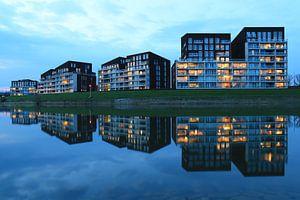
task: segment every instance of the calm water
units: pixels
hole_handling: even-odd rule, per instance
[[[300,145],[300,122],[299,117],[282,115],[250,116],[187,116],[165,117],[112,115],[89,115],[30,112],[19,109],[15,109],[8,112],[0,112],[0,199],[147,199],[181,199],[185,200],[204,199],[300,199],[299,183]]]

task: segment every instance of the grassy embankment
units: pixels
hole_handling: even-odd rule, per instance
[[[162,99],[171,100],[184,99],[188,100],[199,99],[215,99],[232,98],[236,99],[253,98],[294,98],[300,98],[300,89],[272,90],[274,89],[266,90],[260,90],[158,90],[136,91],[125,91],[103,92],[92,92],[92,98],[89,98],[89,92],[83,93],[55,94],[39,95],[32,96],[10,97],[9,96],[7,100],[10,102],[39,101],[45,101],[80,101],[84,102],[89,101],[106,101],[118,99]]]
[[[7,101],[14,102],[39,101],[41,102],[46,101],[54,102],[58,101],[83,102],[89,101],[93,102],[102,101],[108,101],[118,99],[157,99],[170,100],[170,105],[173,100],[189,100],[198,99],[219,100],[231,98],[232,99],[255,99],[260,98],[267,99],[271,106],[265,106],[255,105],[234,107],[236,106],[210,107],[200,107],[188,108],[188,106],[181,108],[170,108],[166,107],[158,108],[153,108],[149,107],[128,109],[119,109],[108,107],[101,108],[71,107],[61,108],[51,107],[40,107],[30,108],[30,110],[45,112],[70,113],[85,114],[105,114],[128,115],[159,116],[161,115],[166,116],[191,115],[199,116],[200,115],[274,115],[278,114],[293,115],[300,115],[300,100],[300,89],[291,89],[287,90],[179,90],[137,91],[103,92],[96,92],[92,93],[92,98],[88,98],[90,93],[57,94],[55,95],[42,95],[22,97],[9,97]],[[278,99],[284,101],[287,99],[292,99],[289,104],[278,104]],[[272,100],[277,99],[277,104],[272,105]]]

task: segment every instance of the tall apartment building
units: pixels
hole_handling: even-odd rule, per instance
[[[181,59],[175,62],[172,68],[172,87],[176,89],[198,89],[245,88],[251,89],[260,88],[287,88],[287,74],[288,69],[287,58],[287,44],[283,27],[245,27],[230,44],[230,38],[229,34],[187,34],[182,37],[181,42],[182,47],[181,52]]]
[[[99,72],[99,76],[98,83],[100,91],[130,90],[160,89],[165,89],[170,88],[170,61],[162,57],[151,52],[145,52],[137,54],[131,55],[125,57],[119,57],[112,60],[101,65]]]
[[[40,81],[38,85],[38,90],[40,94],[68,93],[77,92],[86,92],[91,90],[94,91],[96,90],[96,74],[92,70],[92,64],[88,63],[72,61],[68,61],[54,69],[51,69],[41,75]]]
[[[37,93],[37,88],[38,82],[34,80],[26,79],[22,80],[13,81],[11,82],[10,93],[11,96],[22,96],[33,95]]]

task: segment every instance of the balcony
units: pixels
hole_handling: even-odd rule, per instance
[[[228,75],[223,75],[225,76],[219,76],[218,79],[219,81],[228,82],[232,81],[233,77]]]
[[[274,49],[275,47],[276,46],[272,43],[263,43],[265,44],[260,44],[259,48],[260,47],[262,49]]]

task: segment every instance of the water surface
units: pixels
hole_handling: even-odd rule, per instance
[[[281,114],[271,115],[255,115],[197,116],[179,115],[175,116],[147,115],[141,116],[121,114],[88,114],[36,112],[19,109],[0,112],[0,195],[1,199],[184,199],[300,199],[300,193],[299,189],[300,177],[298,172],[300,161],[299,155],[300,149],[298,145],[300,137],[299,117]]]

